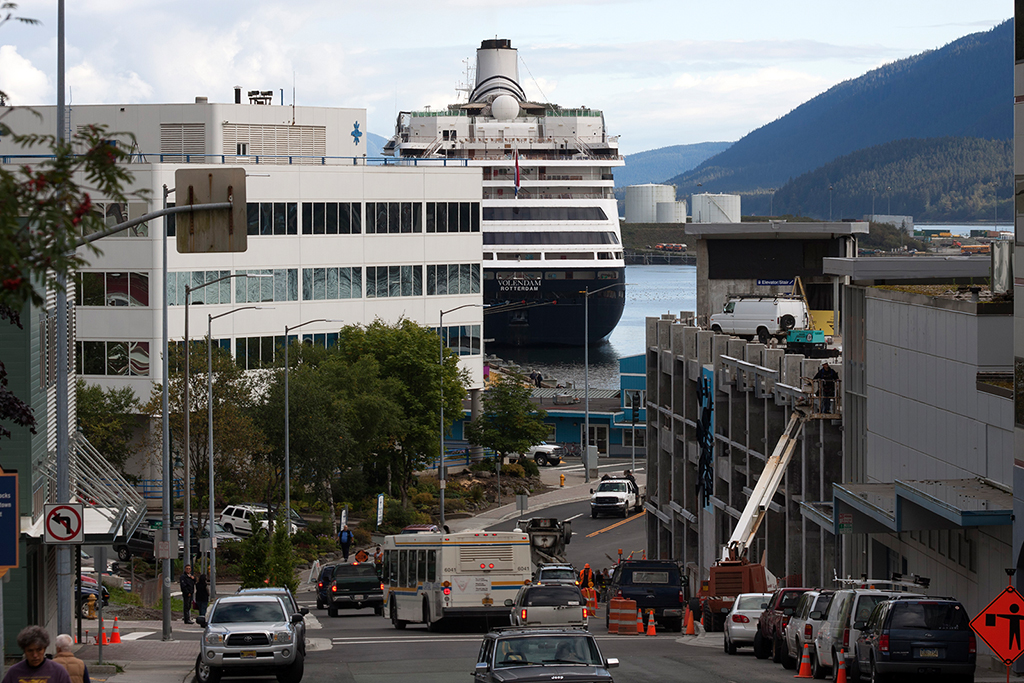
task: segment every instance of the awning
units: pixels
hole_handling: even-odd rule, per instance
[[[1012,520],[1013,500],[1010,490],[990,480],[980,478],[946,480],[898,480],[893,483],[833,484],[834,518],[835,533],[878,533],[1000,525],[1010,525]]]
[[[835,533],[834,516],[834,505],[833,501],[819,501],[809,502],[801,501],[799,503],[801,515],[823,528],[831,533]]]

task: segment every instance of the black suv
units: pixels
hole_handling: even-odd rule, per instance
[[[317,581],[316,596],[316,605],[317,609],[324,609],[330,603],[330,599],[328,595],[334,574],[336,565],[326,565],[321,568]]]
[[[866,622],[857,622],[853,627],[860,630],[857,640],[855,671],[851,676],[861,674],[870,675],[872,681],[879,683],[909,674],[944,675],[967,681],[973,681],[976,665],[976,638],[969,625],[969,619],[963,604],[951,598],[915,597],[911,598],[897,598],[877,604]]]
[[[643,614],[645,629],[648,618],[648,610],[653,609],[657,623],[670,630],[678,632],[682,630],[683,612],[689,598],[689,582],[678,561],[673,560],[625,560],[616,565],[606,592],[609,598],[619,597],[635,600]],[[609,621],[608,613],[606,609],[606,627]]]
[[[518,683],[549,682],[553,680],[563,680],[575,683],[613,683],[608,669],[619,666],[618,659],[605,659],[601,653],[595,637],[584,628],[531,628],[509,627],[493,630],[486,635],[481,645],[473,674],[475,683],[491,683],[514,681]]]

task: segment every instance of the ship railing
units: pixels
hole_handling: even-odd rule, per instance
[[[304,165],[339,166],[468,166],[468,159],[439,157],[421,158],[311,156],[307,155],[262,155],[192,154],[168,153],[152,154],[133,152],[127,157],[127,163],[209,164]],[[0,164],[29,164],[52,160],[54,155],[9,154],[0,156]]]

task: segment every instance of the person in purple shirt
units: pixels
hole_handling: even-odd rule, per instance
[[[25,658],[8,669],[1,683],[70,683],[68,671],[61,665],[45,657],[45,653],[50,643],[49,633],[41,626],[28,626],[21,631],[17,638],[17,644],[23,651]]]

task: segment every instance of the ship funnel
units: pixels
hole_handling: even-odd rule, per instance
[[[511,42],[507,39],[483,40],[477,52],[476,85],[470,97],[470,102],[485,102],[501,94],[508,94],[520,101],[526,101],[525,94],[519,83],[518,60],[517,50],[511,47]]]

